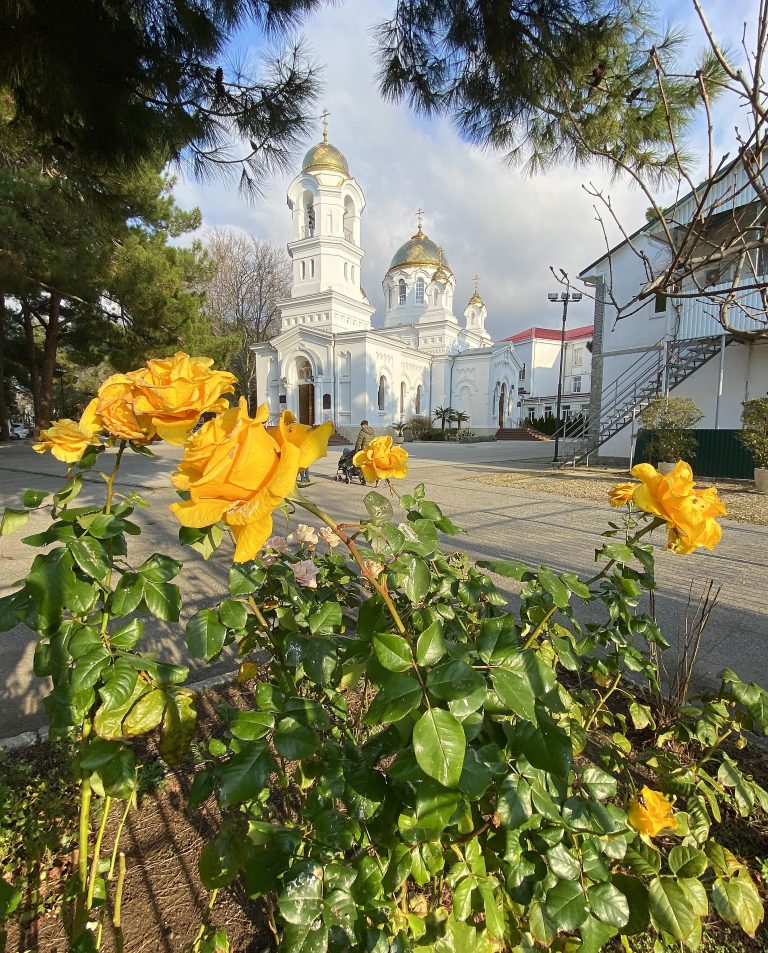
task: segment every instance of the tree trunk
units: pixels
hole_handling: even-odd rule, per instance
[[[27,301],[22,301],[22,313],[27,351],[28,368],[35,420],[35,428],[39,419],[40,410],[39,377],[38,373],[36,345],[34,335],[33,318]]]
[[[5,296],[0,293],[0,440],[10,440],[10,434],[7,409],[6,405],[4,356],[5,334]]]
[[[40,376],[40,414],[37,422],[40,429],[44,429],[50,425],[53,415],[53,385],[58,343],[61,296],[52,292],[50,299],[48,319],[44,342],[42,366]]]

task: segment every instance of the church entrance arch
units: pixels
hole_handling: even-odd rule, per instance
[[[498,406],[498,428],[504,428],[506,397],[506,383],[503,383],[501,387]]]
[[[298,416],[300,424],[313,425],[315,421],[314,392],[314,387],[311,363],[305,358],[300,358],[297,362],[298,400]]]

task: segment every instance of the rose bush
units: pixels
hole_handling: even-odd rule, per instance
[[[251,419],[243,402],[210,420],[188,439],[173,482],[183,498],[171,507],[181,523],[179,539],[207,558],[232,535],[234,543],[227,590],[186,621],[185,636],[190,656],[212,662],[234,644],[248,708],[219,707],[220,725],[207,751],[199,748],[187,807],[193,812],[215,797],[222,822],[199,856],[200,876],[211,892],[209,910],[191,947],[226,949],[225,933],[215,925],[217,891],[236,882],[251,899],[260,899],[280,949],[293,953],[351,950],[427,953],[553,950],[595,953],[618,937],[625,950],[649,932],[660,949],[697,949],[707,917],[715,915],[754,936],[763,919],[762,902],[752,875],[720,821],[768,808],[768,796],[733,757],[751,733],[768,731],[768,693],[725,670],[718,691],[695,698],[669,719],[654,708],[664,637],[647,605],[654,584],[654,550],[645,537],[657,526],[668,526],[670,559],[717,542],[722,507],[713,491],[697,490],[683,464],[665,479],[650,468],[635,468],[639,483],[616,487],[609,502],[628,505],[626,518],[606,531],[591,578],[501,559],[476,562],[440,541],[460,531],[418,484],[399,496],[368,492],[364,520],[341,524],[296,489],[297,471],[324,454],[330,427],[304,428],[287,412],[270,428],[263,406]],[[34,671],[54,682],[47,704],[53,733],[72,735],[80,747],[73,767],[81,785],[80,847],[69,936],[74,949],[98,949],[112,878],[118,926],[122,891],[119,833],[135,801],[135,737],[158,731],[163,758],[183,758],[195,733],[194,696],[183,686],[188,670],[137,651],[146,615],[176,624],[180,616],[179,559],[157,554],[135,566],[128,547],[139,497],[114,492],[123,451],[163,436],[178,441],[194,418],[221,400],[228,381],[189,383],[211,366],[178,357],[106,385],[77,428],[55,424],[46,441],[72,455],[82,441],[82,457],[51,502],[51,524],[24,541],[42,548],[19,590],[0,600],[0,629],[22,621],[38,634]],[[408,454],[384,437],[354,459],[369,479],[406,478]],[[83,475],[106,452],[115,453],[104,505],[75,506]],[[3,533],[17,528],[48,494],[29,490],[22,509],[5,511]],[[273,537],[273,514],[279,507],[287,515],[300,508],[313,523]],[[125,802],[116,841],[102,859],[105,824],[114,801]],[[90,445],[91,419],[120,442],[115,451]],[[516,579],[521,599],[514,612],[492,577]]]

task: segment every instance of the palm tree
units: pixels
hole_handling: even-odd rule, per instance
[[[451,407],[443,408],[440,406],[434,410],[432,419],[441,421],[441,429],[444,433],[446,424],[449,423],[453,420],[453,416],[455,412]]]
[[[469,415],[463,412],[459,411],[453,411],[452,421],[457,423],[457,430],[460,431],[462,424],[467,422],[469,419]]]

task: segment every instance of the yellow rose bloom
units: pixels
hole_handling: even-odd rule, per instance
[[[614,486],[609,493],[609,501],[611,506],[616,507],[624,505],[632,500],[634,493],[637,488],[637,484],[628,482],[622,482]]]
[[[233,392],[236,378],[228,372],[210,370],[213,362],[210,358],[191,357],[183,352],[177,352],[173,357],[149,361],[147,366],[126,374],[111,375],[99,389],[93,414],[101,420],[105,429],[115,437],[140,443],[148,443],[158,438],[175,445],[182,445],[202,414],[221,412],[229,407],[225,395]]]
[[[668,549],[678,553],[687,554],[701,546],[711,549],[720,541],[722,530],[715,518],[726,514],[726,510],[715,488],[702,489],[694,486],[692,470],[686,462],[679,461],[671,472],[665,475],[659,474],[651,464],[637,464],[630,473],[642,482],[633,493],[633,503],[639,508],[664,520],[668,526]]]
[[[676,828],[672,806],[668,799],[661,793],[644,786],[639,794],[632,798],[627,813],[628,821],[639,833],[654,837],[662,830]]]
[[[284,439],[282,444],[263,426],[269,415],[267,404],[260,406],[254,418],[249,417],[245,399],[241,398],[238,406],[226,411],[204,425],[186,444],[183,459],[171,481],[178,489],[189,492],[190,500],[172,504],[170,508],[184,527],[204,528],[222,520],[232,532],[236,542],[234,562],[243,562],[254,558],[272,533],[272,513],[295,488],[298,471],[304,459],[308,466],[327,452],[327,441],[332,431],[332,424],[290,432],[294,439]],[[277,428],[284,438],[293,421],[282,419]]]
[[[404,478],[408,469],[407,464],[408,454],[401,446],[393,446],[392,436],[380,436],[372,439],[366,447],[355,454],[353,458],[354,465],[360,469],[366,482],[374,482],[381,479]]]
[[[83,421],[78,422],[65,418],[53,423],[48,429],[40,432],[40,443],[33,445],[33,449],[39,453],[50,451],[55,458],[66,463],[78,462],[87,448],[92,445],[98,446],[100,442],[96,436],[97,430],[90,429],[87,423],[83,427]]]
[[[267,432],[271,435],[281,449],[286,443],[290,443],[298,447],[300,455],[299,460],[299,469],[306,469],[316,460],[327,454],[328,441],[333,432],[333,423],[329,422],[313,427],[299,423],[290,411],[284,411],[277,426],[267,428]]]

